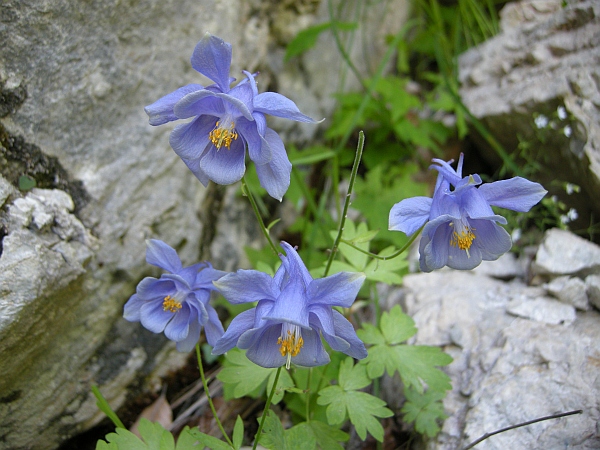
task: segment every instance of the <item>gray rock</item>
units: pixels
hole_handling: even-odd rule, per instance
[[[144,2],[94,1],[76,5],[66,0],[35,2],[8,0],[2,3],[0,38],[0,231],[2,238],[0,270],[0,448],[45,450],[57,447],[61,442],[97,423],[102,418],[89,387],[95,382],[115,409],[119,409],[127,399],[159,388],[162,375],[181,366],[188,355],[178,354],[163,335],[155,335],[122,319],[122,307],[144,276],[156,276],[160,272],[145,263],[145,238],[160,238],[177,249],[184,265],[209,258],[217,268],[230,270],[247,264],[242,247],[262,245],[246,200],[235,194],[238,188],[202,187],[169,147],[168,136],[174,124],[151,128],[142,107],[186,84],[208,82],[190,67],[190,52],[207,30],[233,44],[232,75],[239,77],[242,69],[261,72],[258,81],[260,92],[273,86],[296,102],[304,112],[318,118],[329,115],[341,63],[340,57],[323,59],[332,52],[331,37],[323,34],[315,49],[283,66],[282,59],[287,36],[277,32],[326,20],[325,5],[308,0],[285,2],[232,1],[227,3],[186,0],[175,3],[152,0]],[[363,69],[385,52],[385,32],[400,25],[407,12],[406,3],[381,3],[369,9],[369,21],[357,35],[351,54],[369,49]],[[305,142],[318,132],[318,126],[276,121],[271,125],[288,141]],[[34,177],[39,188],[24,194],[17,191],[19,175]]]
[[[600,217],[600,204],[597,200],[597,194],[600,190],[600,112],[597,107],[600,102],[600,92],[596,81],[600,76],[600,42],[597,38],[600,28],[600,3],[594,0],[550,0],[544,1],[526,0],[507,4],[503,11],[501,24],[502,32],[480,45],[467,51],[459,57],[460,94],[463,102],[509,153],[516,149],[521,141],[529,143],[528,158],[535,161],[544,168],[535,176],[552,194],[556,194],[568,207],[576,210],[579,217],[573,225],[573,229],[583,229],[589,226],[591,217]],[[581,193],[568,194],[563,187],[566,181],[581,186]],[[485,157],[494,165],[502,161],[490,148]],[[488,148],[487,144],[481,139],[481,147]]]
[[[589,302],[598,309],[600,309],[600,275],[590,275],[585,278],[586,290]]]
[[[600,443],[596,428],[600,415],[600,387],[596,381],[598,358],[600,351],[600,314],[594,311],[580,312],[564,323],[554,324],[515,316],[508,311],[516,299],[523,298],[535,305],[540,299],[542,307],[569,308],[574,313],[573,307],[545,297],[545,290],[540,287],[532,288],[517,279],[507,283],[473,273],[449,270],[405,276],[402,300],[406,312],[413,317],[418,328],[415,344],[440,346],[455,359],[446,369],[452,380],[453,389],[443,402],[448,415],[437,438],[427,442],[423,447],[432,450],[454,450],[462,448],[486,433],[511,425],[556,413],[583,408],[583,414],[546,422],[500,434],[489,439],[479,446],[486,449],[535,448],[553,449],[558,448],[588,449],[597,448]],[[399,300],[398,289],[392,289],[387,296],[388,307]],[[533,307],[531,316],[536,317],[537,312]]]
[[[532,320],[549,324],[569,324],[575,320],[575,308],[562,302],[546,297],[532,298],[526,293],[512,300],[507,306],[507,312],[514,315]]]
[[[505,254],[495,261],[482,261],[482,263],[473,270],[478,275],[485,275],[494,278],[506,280],[517,278],[525,278],[526,274],[526,265],[524,260],[518,259],[514,253],[510,252]]]
[[[586,283],[582,280],[578,278],[563,276],[552,280],[552,281],[544,286],[547,291],[561,301],[571,305],[580,310],[585,310],[589,309],[588,297],[586,291]]]
[[[567,231],[558,229],[552,229],[547,231],[539,248],[533,267],[533,271],[538,274],[547,276],[572,275],[584,276],[591,273],[600,273],[600,247]]]

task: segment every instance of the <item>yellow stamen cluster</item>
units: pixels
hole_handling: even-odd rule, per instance
[[[182,308],[182,304],[170,296],[169,295],[164,298],[163,305],[163,310],[165,311],[169,311],[173,313],[174,313],[181,309]]]
[[[229,128],[224,128],[220,127],[220,122],[216,122],[216,126],[209,134],[209,138],[218,150],[224,145],[227,149],[231,149],[230,148],[232,141],[238,139],[238,135],[235,129],[235,124],[232,122]]]
[[[293,333],[288,329],[286,338],[279,337],[277,343],[280,347],[280,352],[283,357],[287,356],[286,368],[289,369],[290,368],[291,358],[297,356],[303,346],[304,341],[302,337],[297,335],[295,332]]]
[[[465,250],[470,257],[469,250],[471,246],[473,241],[476,237],[474,233],[472,228],[467,227],[461,232],[454,231],[451,238],[450,243],[452,246],[457,247],[461,250]]]

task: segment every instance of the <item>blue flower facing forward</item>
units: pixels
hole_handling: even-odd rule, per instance
[[[361,359],[367,356],[366,348],[347,319],[332,306],[351,307],[365,278],[364,274],[343,272],[321,279],[313,279],[295,249],[285,242],[281,242],[287,256],[280,255],[282,263],[274,277],[256,270],[242,270],[226,275],[214,284],[227,300],[233,304],[257,302],[256,307],[242,313],[234,318],[225,333],[212,350],[215,355],[222,354],[234,347],[247,350],[246,356],[261,367],[273,368],[285,365],[289,369],[291,362],[300,366],[309,367],[327,364],[330,359],[321,342],[321,334],[333,350],[340,351],[354,358]]]
[[[266,126],[265,114],[302,122],[317,123],[313,119],[301,113],[294,102],[282,95],[272,92],[258,93],[254,75],[244,71],[246,78],[234,87],[229,87],[235,79],[229,77],[232,49],[230,44],[217,37],[207,33],[196,46],[191,59],[192,67],[215,83],[206,87],[196,84],[191,84],[178,89],[145,108],[151,125],[160,125],[174,120],[192,118],[190,122],[176,127],[170,137],[170,145],[205,187],[210,179],[218,184],[227,185],[239,181],[245,173],[245,150],[247,146],[250,159],[255,163],[260,183],[272,197],[281,200],[290,185],[291,166],[282,141],[276,132]]]
[[[158,279],[151,277],[144,278],[138,285],[136,291],[124,306],[124,318],[131,322],[140,321],[144,327],[155,333],[164,332],[167,338],[176,342],[178,351],[187,352],[194,348],[200,337],[200,330],[204,327],[208,343],[213,346],[224,333],[223,327],[214,308],[209,304],[210,294],[215,288],[212,282],[222,277],[226,273],[214,269],[210,263],[200,263],[184,268],[175,250],[160,240],[147,240],[146,261],[150,264],[157,266],[168,272],[164,274]]]
[[[420,269],[427,273],[446,265],[454,269],[467,270],[472,269],[480,264],[482,260],[496,260],[503,254],[510,250],[512,244],[510,236],[505,229],[497,224],[507,224],[506,218],[494,213],[491,206],[496,206],[524,213],[541,200],[547,192],[541,185],[519,177],[483,184],[478,174],[462,177],[463,154],[461,154],[456,171],[451,167],[449,162],[433,158],[435,165],[429,166],[439,172],[433,198],[416,197],[403,200],[392,207],[389,218],[389,229],[403,232],[410,236],[425,225],[419,247],[420,255]]]

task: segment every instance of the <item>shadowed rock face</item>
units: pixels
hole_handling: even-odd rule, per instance
[[[185,265],[209,258],[217,269],[233,270],[244,264],[243,245],[261,246],[260,233],[245,201],[235,195],[237,187],[202,187],[169,147],[168,138],[172,125],[150,128],[142,108],[184,84],[208,82],[190,67],[190,55],[199,38],[208,31],[233,44],[232,76],[240,77],[242,69],[259,72],[259,90],[277,89],[296,102],[302,111],[318,119],[329,115],[340,66],[331,37],[323,36],[315,50],[283,66],[284,47],[300,28],[326,19],[325,6],[313,1],[278,2],[254,1],[202,2],[187,0],[175,2],[102,0],[77,4],[64,0],[33,2],[6,0],[0,8],[0,320],[0,449],[50,449],[101,419],[89,387],[96,382],[115,410],[129,397],[159,387],[162,374],[180,367],[188,356],[177,353],[164,337],[122,320],[122,307],[144,276],[159,274],[145,263],[145,238],[160,238],[176,249]],[[403,7],[390,10],[383,6],[369,9],[366,32],[358,31],[353,53],[362,68],[373,67],[385,50],[384,35],[399,30],[407,10]],[[303,143],[318,130],[312,125],[274,123],[273,128],[285,131],[284,140]],[[36,182],[36,188],[19,184],[22,175]],[[368,48],[369,58],[357,53]]]
[[[600,45],[597,38],[600,31],[600,5],[595,1],[528,0],[507,4],[501,13],[502,33],[461,55],[459,61],[460,96],[475,117],[482,120],[487,128],[509,153],[515,152],[519,164],[539,164],[542,168],[539,181],[578,212],[579,219],[572,229],[583,229],[589,226],[591,217],[600,217],[600,202],[596,201],[600,188],[600,112],[597,106],[600,102]],[[581,186],[581,193],[568,195],[558,181],[569,182]],[[490,150],[488,159],[498,163],[499,158]]]

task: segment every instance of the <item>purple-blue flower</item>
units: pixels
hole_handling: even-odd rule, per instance
[[[364,274],[343,272],[321,279],[313,279],[295,249],[286,242],[281,242],[287,256],[280,255],[282,263],[274,277],[262,272],[253,270],[242,270],[226,275],[214,284],[226,299],[233,304],[258,302],[255,307],[240,314],[233,319],[226,332],[213,348],[213,355],[222,354],[234,347],[247,350],[246,354],[249,359],[262,367],[273,368],[285,365],[289,368],[291,362],[299,366],[309,367],[327,364],[330,359],[321,342],[321,335],[333,350],[342,352],[354,358],[361,359],[367,356],[366,348],[347,319],[332,306],[351,307],[365,278]]]
[[[227,185],[239,181],[245,173],[245,150],[247,146],[250,159],[255,163],[260,183],[272,197],[281,200],[290,185],[291,166],[283,143],[278,134],[267,126],[265,114],[303,122],[316,123],[313,119],[301,113],[294,102],[282,95],[272,92],[258,93],[254,75],[244,71],[246,78],[234,87],[229,87],[235,79],[229,77],[232,49],[230,44],[207,32],[197,45],[191,58],[191,67],[216,83],[206,87],[196,84],[185,85],[145,108],[151,125],[160,125],[174,120],[193,118],[190,122],[177,126],[170,135],[170,145],[205,187],[210,179],[218,184]]]
[[[199,340],[201,328],[204,327],[208,343],[213,346],[224,333],[223,327],[214,308],[209,303],[211,292],[216,290],[212,282],[222,277],[226,273],[215,269],[207,262],[198,263],[184,268],[175,250],[160,240],[147,240],[146,261],[167,271],[160,278],[146,277],[138,285],[136,291],[124,306],[124,318],[131,322],[140,321],[144,327],[155,333],[164,332],[167,338],[176,342],[178,351],[187,352],[193,349]]]
[[[389,218],[389,229],[401,231],[410,236],[417,231],[425,224],[419,247],[421,271],[428,272],[440,268],[446,265],[454,269],[467,270],[472,269],[480,264],[482,260],[496,260],[503,254],[510,250],[512,244],[510,236],[504,228],[499,225],[508,223],[505,218],[494,213],[491,206],[496,206],[524,213],[541,200],[547,192],[541,185],[519,177],[483,184],[478,174],[462,177],[463,154],[461,154],[456,171],[450,165],[451,161],[447,162],[433,158],[435,165],[429,166],[439,172],[433,198],[416,197],[403,200],[392,207]]]

